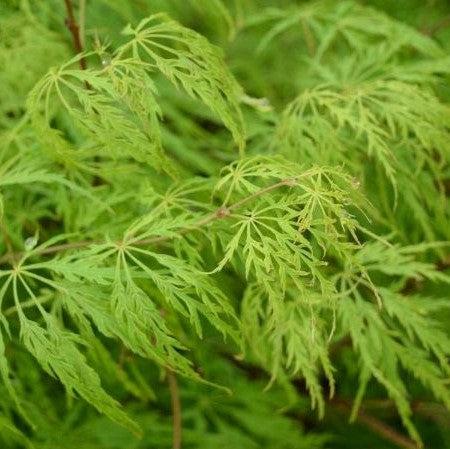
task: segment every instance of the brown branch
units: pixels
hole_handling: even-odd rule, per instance
[[[77,54],[82,53],[83,51],[83,47],[80,35],[80,30],[75,18],[73,7],[72,0],[64,0],[66,8],[67,13],[67,17],[65,23],[70,32],[71,32],[74,48]],[[80,68],[83,70],[87,69],[86,59],[82,56],[79,61]]]
[[[394,444],[400,448],[407,449],[419,449],[423,447],[422,445],[403,435],[382,421],[360,409],[357,416],[357,421],[363,424],[386,440]],[[350,403],[343,399],[336,398],[330,403],[335,409],[346,413],[350,412],[352,407]]]
[[[14,258],[14,252],[12,242],[5,224],[1,218],[0,219],[0,229],[7,252],[7,256],[12,258],[13,260]]]
[[[85,31],[86,33],[85,27],[86,7],[86,0],[79,0],[79,18],[78,22],[79,26],[79,33],[81,45],[84,49],[85,45]]]
[[[423,34],[424,34],[430,37],[433,37],[442,30],[450,26],[450,15],[449,15],[436,22],[436,23],[429,26],[423,30]]]
[[[176,377],[174,373],[170,368],[166,368],[166,373],[171,399],[172,412],[173,420],[173,449],[181,449],[182,435],[181,403],[179,393],[178,383]]]
[[[446,407],[440,404],[435,403],[423,402],[418,401],[412,403],[412,408],[413,412],[422,415],[423,417],[434,421],[445,428],[447,427],[450,420],[450,414]]]
[[[209,224],[214,221],[227,218],[231,216],[232,212],[242,207],[249,202],[254,199],[270,192],[284,186],[294,186],[296,181],[294,178],[288,178],[281,181],[261,189],[229,206],[221,206],[215,211],[207,215],[192,225],[179,230],[178,235],[181,236],[185,234],[199,229]],[[96,240],[86,240],[82,241],[55,245],[40,249],[38,247],[32,254],[46,255],[52,254],[68,250],[84,248],[92,245],[105,243],[104,241]],[[136,246],[143,246],[155,244],[159,244],[163,242],[172,240],[175,236],[153,236],[148,238],[134,241],[130,243]],[[16,253],[8,253],[0,257],[0,265],[9,262],[20,259],[26,253],[22,252]],[[128,243],[119,241],[115,244],[120,245]]]
[[[411,408],[413,413],[422,415],[423,417],[434,421],[441,425],[446,426],[450,419],[450,414],[447,410],[444,405],[438,403],[418,400],[411,401]],[[383,412],[396,413],[396,406],[394,401],[390,399],[366,399],[364,402],[364,409],[376,409],[383,410]]]
[[[421,449],[422,445],[403,435],[379,419],[372,416],[365,411],[360,409],[357,418],[358,421],[388,441],[403,449]],[[233,355],[228,353],[221,353],[226,359],[244,371],[251,380],[259,379],[268,380],[267,374],[261,366],[254,365],[245,361],[239,360]],[[352,406],[351,402],[345,399],[335,397],[326,404],[334,409],[342,413],[348,414],[352,411]],[[308,395],[306,384],[298,379],[291,380],[291,382],[294,388],[302,395]],[[393,405],[393,401],[382,401],[383,405],[389,404],[389,406]],[[412,410],[416,411],[415,406]]]
[[[304,21],[306,20],[302,20],[301,23],[302,29],[304,36],[309,56],[312,57],[315,55],[316,51],[316,43],[313,35],[308,24]]]
[[[448,255],[443,259],[439,261],[438,261],[436,266],[438,271],[444,271],[450,268],[450,255]]]

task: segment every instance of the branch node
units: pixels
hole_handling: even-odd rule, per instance
[[[230,217],[231,211],[228,207],[224,206],[221,206],[216,212],[216,217],[219,219]]]
[[[282,184],[291,187],[295,187],[297,185],[297,181],[296,178],[287,178],[282,181]]]

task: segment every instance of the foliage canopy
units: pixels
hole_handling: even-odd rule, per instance
[[[450,34],[445,27],[446,2],[380,1],[209,0],[135,2],[94,0],[3,0],[0,11],[0,444],[12,448],[179,448],[181,426],[183,447],[202,449],[401,447],[450,447],[448,428],[450,404],[449,268],[450,210],[448,200],[450,173]]]

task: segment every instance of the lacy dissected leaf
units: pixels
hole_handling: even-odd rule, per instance
[[[0,47],[0,65],[2,69],[0,73],[0,109],[2,113],[19,114],[24,105],[26,97],[29,91],[43,74],[47,71],[48,67],[61,62],[68,57],[69,53],[65,45],[58,34],[50,31],[47,27],[20,14],[2,15],[0,23],[1,34]],[[20,76],[17,75],[20,70]]]
[[[2,442],[9,445],[14,443],[21,444],[23,448],[30,449],[34,449],[35,447],[31,441],[27,437],[14,423],[14,422],[6,417],[7,416],[0,415],[0,441],[4,441]]]
[[[257,158],[242,161],[229,167],[217,185],[216,190],[226,190],[224,205],[238,194],[247,193],[249,201],[243,200],[235,202],[244,209],[235,212],[236,206],[230,205],[228,211],[234,219],[229,226],[233,231],[228,240],[221,240],[225,247],[224,256],[216,269],[220,269],[237,254],[244,261],[246,277],[252,273],[263,283],[273,281],[285,288],[287,279],[299,281],[296,286],[301,290],[302,276],[311,277],[313,283],[317,280],[326,291],[326,282],[321,275],[319,267],[323,264],[322,258],[328,249],[336,251],[350,250],[358,224],[347,207],[358,207],[358,195],[352,180],[338,170],[315,167],[310,169],[304,169],[294,164],[287,165],[281,160],[266,160]],[[305,237],[306,233],[310,234],[316,242],[311,241]],[[353,200],[351,191],[356,191]],[[267,185],[268,180],[273,180],[272,184]]]
[[[449,280],[448,275],[434,271],[432,265],[415,260],[421,252],[429,249],[430,245],[415,246],[399,249],[384,243],[376,242],[361,248],[356,254],[357,267],[363,266],[369,276],[379,271],[393,279],[388,287],[375,285],[369,278],[363,279],[355,272],[352,264],[336,277],[339,290],[346,293],[350,296],[337,302],[338,321],[342,329],[348,329],[353,345],[357,350],[360,362],[360,387],[355,401],[353,415],[354,417],[367,388],[369,380],[373,377],[384,386],[396,404],[402,419],[412,437],[420,442],[420,438],[412,421],[412,411],[409,403],[407,386],[403,379],[402,369],[409,371],[440,400],[448,407],[450,395],[446,381],[449,372],[448,355],[450,346],[447,335],[439,322],[432,317],[434,312],[448,307],[447,301],[438,298],[414,297],[405,297],[395,290],[403,285],[397,279],[428,278],[448,284]],[[382,304],[383,309],[377,310],[375,298]]]
[[[2,381],[5,386],[8,393],[14,402],[14,403],[22,417],[31,425],[33,426],[32,421],[22,406],[20,397],[17,393],[12,379],[9,365],[6,357],[5,350],[5,342],[3,338],[3,332],[0,331],[0,376]],[[9,330],[8,323],[6,319],[3,315],[0,315],[1,323],[8,333]]]
[[[76,257],[52,260],[48,262],[24,265],[22,273],[31,280],[37,280],[53,290],[53,300],[60,301],[72,317],[86,329],[90,329],[91,323],[103,334],[107,337],[119,339],[132,351],[143,357],[149,358],[164,366],[172,366],[185,375],[196,376],[191,367],[191,363],[181,353],[185,348],[179,343],[165,323],[158,307],[141,288],[136,285],[133,279],[131,268],[121,262],[121,257],[118,257],[118,265],[114,267],[102,267],[102,259],[98,255],[91,259],[89,263],[81,262],[78,254]],[[49,278],[39,274],[43,270],[51,274]],[[34,298],[35,293],[28,289],[29,294]],[[120,273],[123,268],[124,273]]]
[[[286,293],[274,290],[268,294],[258,284],[251,284],[246,291],[243,300],[241,313],[244,331],[251,352],[255,354],[263,364],[271,372],[273,380],[284,373],[293,378],[300,375],[304,378],[310,395],[312,408],[317,408],[319,416],[323,416],[325,405],[323,389],[320,379],[323,372],[326,376],[330,386],[330,396],[334,395],[334,381],[333,368],[328,353],[329,332],[331,332],[322,316],[327,317],[321,311],[331,309],[331,305],[328,299],[318,292],[311,290],[307,296],[296,297],[295,289]],[[274,305],[273,295],[278,295],[280,303]]]
[[[449,375],[449,236],[450,74],[448,6],[444,0],[294,1],[241,0],[65,1],[0,0],[0,437],[0,447],[45,449],[174,448],[181,429],[183,449],[279,449],[400,445],[439,448],[448,447]],[[347,425],[345,412],[352,400],[355,426]],[[140,442],[129,433],[138,431],[137,422],[144,432]]]
[[[231,132],[240,149],[244,147],[245,137],[239,104],[242,91],[238,84],[224,63],[219,49],[211,45],[204,37],[161,14],[156,14],[145,19],[135,28],[129,26],[124,30],[124,34],[133,38],[117,50],[117,55],[121,57],[127,54],[146,62],[147,67],[159,71],[178,87],[182,87],[188,94],[201,100],[216,113]]]
[[[436,43],[416,30],[372,8],[360,5],[354,1],[343,1],[338,4],[332,1],[326,1],[306,2],[305,4],[284,9],[274,8],[269,8],[249,19],[248,25],[254,25],[263,22],[274,22],[259,44],[259,49],[263,50],[267,45],[281,34],[300,28],[302,36],[311,52],[320,58],[337,43],[344,44],[346,48],[355,51],[361,51],[374,40],[391,42],[395,51],[409,46],[424,54],[432,56],[442,56],[442,51]]]
[[[435,244],[424,244],[404,246],[386,244],[388,242],[377,241],[366,243],[358,252],[355,259],[369,271],[380,272],[390,276],[400,276],[406,279],[414,278],[419,279],[427,278],[433,281],[446,283],[450,282],[450,276],[437,270],[434,264],[425,262],[419,260],[419,256],[428,250],[431,250],[437,247],[445,247],[449,245]]]
[[[76,345],[80,342],[80,338],[74,334],[62,330],[50,320],[48,324],[48,329],[44,329],[36,323],[23,317],[21,321],[21,338],[25,347],[34,355],[47,373],[59,379],[70,394],[77,393],[101,412],[120,424],[125,426],[135,433],[140,434],[140,429],[121,409],[119,404],[102,389],[98,375],[86,362],[85,358]]]
[[[130,280],[124,284],[116,280],[112,294],[112,302],[111,306],[118,328],[117,332],[128,347],[142,356],[155,359],[160,365],[172,367],[185,375],[195,377],[190,361],[183,357],[178,351],[186,349],[171,335],[170,331],[166,326],[161,316],[161,312],[146,294]]]
[[[355,55],[341,61],[339,71],[332,72],[321,66],[313,65],[313,72],[318,73],[320,80],[314,87],[306,89],[292,102],[288,105],[279,124],[277,140],[283,151],[302,161],[306,157],[312,160],[319,158],[328,164],[344,164],[364,184],[364,188],[384,212],[390,225],[397,232],[401,221],[397,217],[409,217],[412,212],[429,240],[435,240],[437,232],[448,234],[444,224],[450,214],[445,202],[442,182],[445,178],[450,153],[449,138],[450,109],[431,89],[422,87],[418,83],[435,84],[422,69],[416,70],[408,65],[400,66],[389,60],[386,47],[372,47],[362,55]],[[384,189],[383,173],[393,186],[394,195],[388,192],[380,195],[380,189]],[[431,228],[426,218],[431,212],[436,218],[436,231]]]
[[[339,303],[338,310],[339,320],[344,328],[350,328],[350,334],[354,347],[359,352],[360,368],[360,388],[354,404],[354,417],[367,388],[367,384],[372,376],[385,387],[390,397],[394,400],[404,424],[413,438],[420,442],[419,435],[412,421],[412,412],[408,399],[407,388],[401,368],[409,371],[448,406],[450,396],[446,382],[448,375],[448,361],[444,368],[440,368],[433,362],[431,349],[418,349],[410,329],[402,331],[383,319],[376,310],[374,305],[364,301],[360,294],[355,294],[355,300],[343,301]],[[395,307],[405,307],[399,305],[405,301],[389,294],[382,298],[391,304],[387,305],[390,314],[394,314]],[[402,326],[409,326],[416,322],[420,324],[420,315],[410,310],[402,320]],[[435,342],[435,338],[430,335],[433,331],[442,336],[441,331],[437,328],[422,335],[423,341],[427,347]],[[445,349],[448,358],[448,344]],[[437,351],[440,356],[440,350],[438,346]],[[444,335],[444,342],[448,338]],[[398,306],[394,301],[399,301]]]
[[[49,134],[59,146],[63,145],[62,137],[52,132],[48,124],[55,112],[52,100],[56,99],[65,112],[81,127],[81,131],[86,134],[87,140],[83,143],[84,151],[88,149],[92,152],[109,158],[118,159],[129,157],[160,169],[171,165],[163,155],[159,133],[159,107],[154,97],[153,82],[146,75],[140,64],[130,61],[126,64],[122,62],[116,62],[103,70],[80,70],[71,67],[80,59],[76,58],[62,66],[49,72],[35,87],[30,93],[27,104],[36,127]]]

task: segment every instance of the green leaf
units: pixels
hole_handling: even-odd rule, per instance
[[[242,90],[224,63],[220,50],[209,43],[204,37],[190,29],[186,28],[163,14],[155,14],[141,21],[137,27],[133,29],[129,24],[123,31],[124,35],[131,36],[131,40],[117,50],[117,57],[123,58],[127,55],[137,58],[145,62],[148,70],[158,70],[177,87],[182,87],[191,97],[198,98],[214,111],[230,131],[240,150],[243,150],[245,143],[245,134],[242,116],[239,105],[242,94]]]
[[[24,345],[37,360],[48,374],[57,378],[65,387],[70,395],[76,393],[95,407],[98,411],[107,415],[110,419],[127,428],[133,433],[139,435],[141,431],[140,427],[126,415],[118,403],[107,394],[101,386],[99,375],[87,364],[84,356],[76,346],[83,342],[80,337],[72,333],[62,330],[50,317],[47,321],[47,329],[43,328],[36,323],[22,316],[21,323],[21,339]]]

